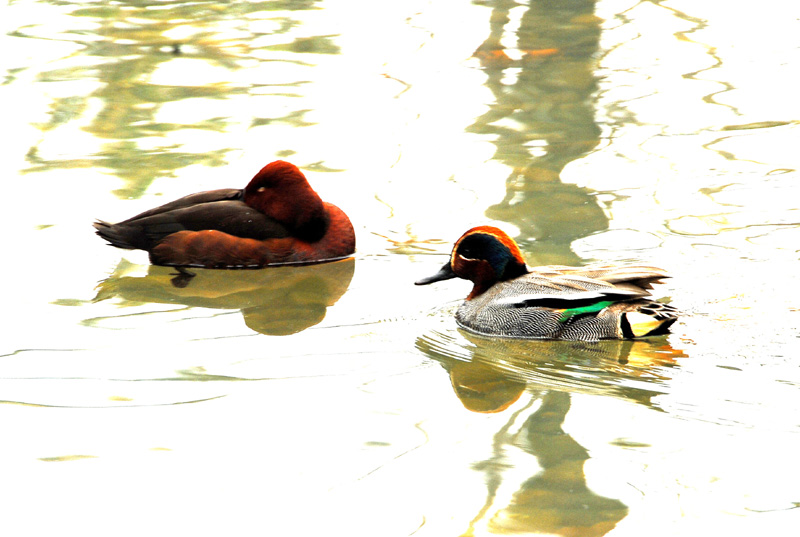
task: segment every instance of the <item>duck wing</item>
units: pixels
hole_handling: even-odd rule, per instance
[[[606,282],[574,275],[541,276],[534,272],[510,282],[503,282],[495,285],[496,291],[495,301],[499,305],[515,308],[535,307],[559,309],[566,309],[586,306],[599,302],[623,300],[647,296],[648,292],[634,286],[619,286]]]
[[[664,270],[655,267],[630,265],[626,266],[597,265],[584,267],[548,266],[532,268],[529,274],[515,280],[511,286],[502,286],[498,291],[497,300],[510,307],[544,307],[558,309],[581,307],[604,301],[616,301],[647,297],[653,284],[669,277]]]
[[[272,219],[241,201],[241,190],[223,189],[193,194],[144,212],[125,221],[115,224],[99,221],[94,224],[98,234],[115,246],[120,248],[149,250],[166,237],[179,231],[217,230],[234,236],[260,240],[285,237],[289,235],[286,228]]]
[[[219,201],[243,201],[244,192],[243,189],[218,189],[207,191],[191,194],[152,209],[148,210],[119,223],[120,224],[126,224],[146,217],[171,211]]]
[[[670,277],[663,269],[651,266],[637,265],[590,265],[585,267],[565,267],[561,266],[547,267],[541,267],[562,274],[577,275],[582,277],[604,281],[613,284],[622,284],[638,286],[644,289],[651,289],[653,284]]]

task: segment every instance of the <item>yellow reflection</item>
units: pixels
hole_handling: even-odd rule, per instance
[[[664,337],[657,337],[634,340],[567,341],[502,339],[485,337],[464,331],[460,331],[465,338],[475,346],[475,354],[479,360],[491,360],[493,356],[502,356],[505,363],[514,368],[536,367],[538,365],[552,365],[555,361],[566,363],[592,364],[607,371],[614,371],[629,376],[654,376],[653,371],[648,369],[654,366],[676,365],[676,358],[688,357],[684,352],[673,348]],[[668,378],[663,375],[656,375],[662,380]]]
[[[684,353],[671,347],[664,338],[632,341],[609,340],[589,343],[539,340],[527,341],[486,338],[462,332],[466,339],[461,340],[436,333],[418,338],[417,347],[444,367],[448,372],[454,392],[465,408],[473,412],[490,413],[508,412],[508,423],[495,433],[492,453],[487,459],[475,462],[472,467],[485,474],[486,500],[473,518],[463,535],[525,533],[535,533],[569,536],[601,536],[612,530],[628,513],[628,508],[621,500],[596,494],[587,484],[584,467],[590,453],[561,428],[571,405],[571,392],[620,396],[650,406],[655,392],[634,381],[661,383],[667,379],[666,373]],[[524,471],[531,465],[523,460],[533,456],[537,470],[532,476]],[[514,405],[526,391],[531,393],[526,404]]]
[[[93,459],[98,457],[94,455],[64,455],[66,456],[44,457],[37,459],[44,462],[58,462],[73,461],[87,459]]]
[[[670,368],[677,367],[677,359],[688,357],[683,351],[673,348],[663,337],[639,340],[606,340],[594,342],[494,339],[460,331],[466,340],[461,340],[442,333],[432,332],[417,339],[416,347],[440,364],[448,371],[455,394],[467,409],[477,412],[498,412],[506,409],[516,401],[525,389],[546,389],[556,387],[575,392],[616,396],[653,407],[652,397],[662,393],[658,388],[668,381]]]
[[[502,411],[518,400],[526,386],[524,382],[509,378],[506,373],[481,363],[455,361],[450,366],[449,373],[453,390],[464,406],[470,411],[489,413]]]
[[[218,309],[240,309],[247,327],[257,332],[270,335],[286,335],[299,332],[317,324],[324,319],[328,307],[336,303],[348,288],[353,276],[355,262],[353,257],[334,262],[307,266],[273,267],[257,270],[217,270],[191,269],[195,276],[190,279],[168,267],[149,266],[145,277],[135,275],[142,267],[123,260],[113,274],[99,284],[95,301],[117,297],[133,302],[177,304]]]
[[[574,0],[568,7],[552,2],[532,2],[526,5],[502,2],[488,2],[492,9],[488,35],[474,53],[486,76],[485,86],[492,92],[494,102],[485,113],[475,118],[468,131],[483,135],[495,135],[496,150],[493,159],[505,164],[511,171],[505,179],[505,198],[487,208],[485,215],[493,220],[511,223],[519,229],[517,241],[537,259],[537,264],[576,264],[581,261],[569,247],[574,240],[608,228],[608,218],[598,203],[596,192],[561,181],[561,175],[567,165],[588,155],[600,144],[601,129],[596,120],[593,95],[597,90],[596,57],[600,48],[601,20],[594,15],[595,0]]]
[[[561,428],[570,406],[570,396],[567,392],[551,391],[544,395],[540,408],[526,419],[520,431],[512,439],[512,443],[537,458],[541,471],[521,484],[506,506],[496,511],[488,522],[488,529],[494,533],[513,533],[526,532],[591,537],[604,535],[614,528],[628,513],[628,507],[619,500],[598,495],[588,488],[583,464],[590,458],[588,451]]]

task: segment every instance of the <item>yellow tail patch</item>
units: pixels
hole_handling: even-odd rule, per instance
[[[634,337],[643,337],[655,330],[663,323],[663,320],[659,320],[649,315],[637,312],[627,312],[625,314]]]

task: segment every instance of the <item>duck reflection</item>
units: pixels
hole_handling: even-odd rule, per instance
[[[561,182],[560,174],[567,164],[589,153],[599,144],[601,131],[595,120],[593,95],[598,89],[594,70],[601,32],[599,18],[594,15],[595,0],[530,1],[526,7],[509,0],[486,1],[492,9],[489,35],[474,54],[480,61],[487,78],[486,85],[495,96],[495,103],[469,127],[468,131],[494,136],[497,149],[493,158],[509,166],[513,171],[506,180],[506,194],[503,200],[486,211],[486,215],[495,220],[510,222],[521,230],[517,242],[540,260],[537,264],[576,264],[581,261],[569,248],[571,241],[608,228],[608,220],[591,190]],[[524,10],[516,34],[516,49],[508,48],[504,36],[507,26],[511,26],[511,10]]]
[[[475,335],[459,329],[464,339],[433,331],[416,339],[416,347],[429,357],[440,363],[448,373],[456,395],[468,410],[479,412],[501,412],[518,400],[525,389],[537,391],[555,388],[577,393],[611,396],[634,401],[652,408],[658,407],[653,398],[664,393],[658,389],[670,380],[669,370],[677,365],[676,360],[688,356],[682,351],[671,347],[665,337],[636,340],[567,341],[496,339]]]
[[[317,324],[323,320],[329,307],[336,303],[348,288],[353,277],[355,260],[348,258],[330,263],[304,266],[274,267],[258,270],[225,271],[192,269],[193,277],[189,278],[169,267],[148,266],[146,275],[140,276],[143,267],[123,260],[113,274],[99,284],[95,301],[118,297],[131,302],[148,303],[182,304],[187,306],[220,309],[239,309],[246,325],[256,332],[269,335],[287,335],[299,332]]]
[[[455,394],[468,411],[486,413],[508,412],[508,421],[494,435],[492,454],[485,460],[476,462],[473,467],[484,473],[487,486],[487,501],[473,520],[468,535],[473,533],[477,525],[484,524],[491,533],[537,533],[597,536],[605,534],[627,515],[628,507],[619,500],[600,496],[588,488],[583,466],[590,457],[586,449],[563,430],[562,426],[570,408],[572,392],[620,397],[656,408],[653,397],[661,393],[657,388],[669,381],[669,370],[677,366],[676,359],[687,356],[681,351],[672,348],[665,339],[583,342],[489,339],[463,332],[464,340],[436,332],[419,337],[416,346],[427,356],[440,363],[448,373]],[[498,506],[501,488],[506,488],[515,464],[509,460],[509,453],[521,451],[535,457],[540,469],[537,474],[512,486],[510,498]]]
[[[517,401],[525,390],[526,382],[512,378],[505,372],[477,362],[462,362],[456,360],[445,366],[448,371],[452,387],[456,395],[465,408],[474,412],[491,413],[501,412]]]

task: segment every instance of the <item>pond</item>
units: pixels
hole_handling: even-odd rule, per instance
[[[800,108],[795,94],[800,6],[774,0],[747,7],[729,2],[591,0],[362,3],[342,0],[38,2],[11,1],[4,11],[5,194],[0,202],[5,230],[3,274],[5,311],[0,350],[0,409],[7,436],[1,449],[3,534],[21,536],[79,531],[83,535],[247,535],[456,536],[541,534],[569,536],[782,535],[800,523],[800,407],[798,257],[800,238]],[[663,267],[673,276],[654,292],[684,312],[669,334],[635,341],[571,342],[490,340],[460,331],[452,315],[470,287],[459,279],[416,288],[413,281],[437,271],[464,230],[489,223],[514,236],[530,265],[634,262]],[[243,271],[202,270],[184,287],[174,285],[174,269],[149,266],[146,252],[111,249],[92,232],[94,219],[118,221],[194,191],[243,187],[260,167],[278,158],[298,164],[322,198],[344,209],[356,227],[357,253],[348,260],[323,265]]]

